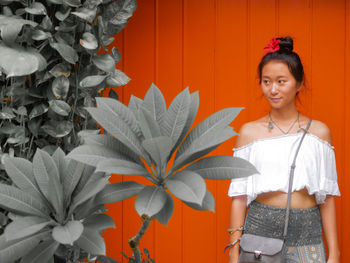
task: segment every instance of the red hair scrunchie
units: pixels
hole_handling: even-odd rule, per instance
[[[279,42],[280,44],[280,40],[276,40],[276,38],[272,38],[266,47],[263,48],[265,49],[269,49],[265,51],[264,55],[268,54],[266,53],[274,52],[278,51],[280,49]]]

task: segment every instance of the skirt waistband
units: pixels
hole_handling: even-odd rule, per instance
[[[320,212],[318,206],[307,209],[296,209],[294,208],[290,209],[290,214],[288,228],[288,233],[285,241],[287,246],[301,246],[305,245],[318,244],[322,242],[322,228]],[[247,233],[268,237],[283,239],[283,232],[286,212],[285,208],[266,205],[255,201],[250,204],[248,213],[245,221],[244,232]]]

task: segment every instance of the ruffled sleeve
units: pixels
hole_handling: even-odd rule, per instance
[[[245,195],[249,195],[253,192],[252,185],[253,187],[252,180],[252,176],[247,176],[249,177],[246,177],[231,179],[231,183],[228,190],[228,196],[232,197],[234,196]],[[237,148],[233,148],[234,152],[233,156],[242,158],[248,161],[249,161],[250,150],[250,146],[243,146],[245,147]]]

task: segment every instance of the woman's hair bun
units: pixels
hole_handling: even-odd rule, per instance
[[[292,52],[293,50],[293,39],[291,37],[288,36],[283,38],[278,38],[276,39],[280,40],[279,47],[280,45],[280,50],[283,51],[281,50]]]

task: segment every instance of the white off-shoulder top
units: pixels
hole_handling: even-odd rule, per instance
[[[248,177],[232,179],[228,192],[229,196],[247,195],[247,205],[256,198],[259,194],[274,191],[279,191],[288,192],[288,188],[290,168],[303,132],[293,134],[288,134],[280,136],[256,140],[244,146],[237,148],[233,148],[234,152],[233,156],[245,159],[252,163],[257,169],[260,172]],[[339,196],[340,194],[337,179],[336,163],[335,159],[334,148],[329,143],[310,133],[307,133],[302,144],[297,157],[293,185],[293,191],[300,190],[306,188],[310,195],[315,195],[317,204],[323,203],[327,195]]]

